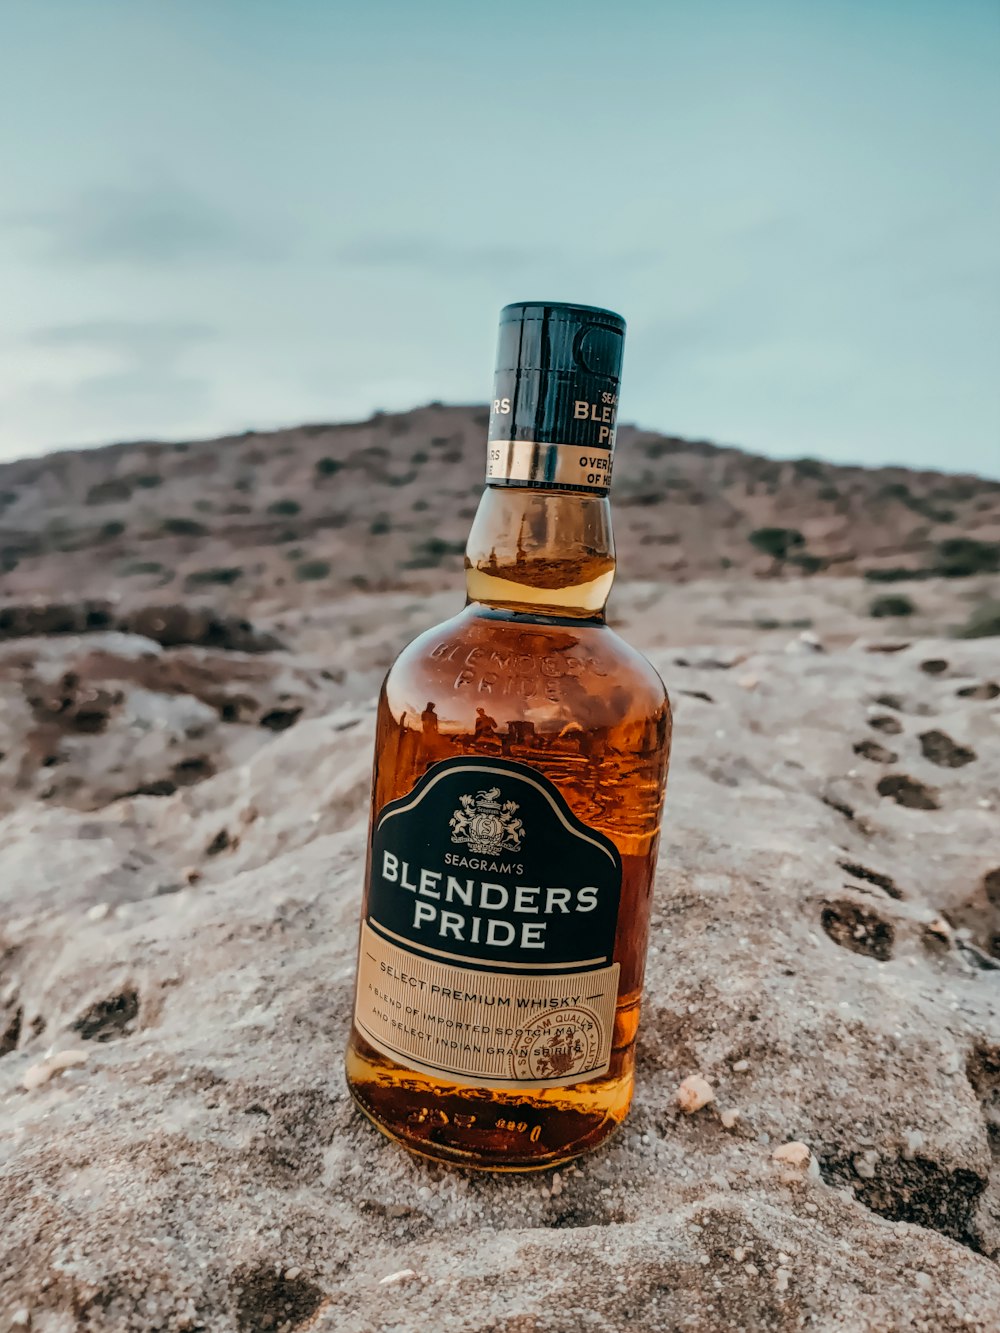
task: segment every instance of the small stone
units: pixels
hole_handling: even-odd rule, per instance
[[[787,1290],[789,1279],[791,1275],[789,1269],[780,1266],[776,1271],[775,1276],[775,1287],[778,1292],[783,1292]]]
[[[96,922],[101,921],[109,915],[110,909],[110,905],[104,902],[93,904],[87,911],[86,916],[89,921]]]
[[[555,1197],[561,1194],[563,1189],[563,1182],[558,1172],[553,1174],[551,1185],[551,1193],[553,1197]]]
[[[870,1180],[875,1178],[878,1155],[874,1150],[870,1150],[853,1158],[853,1166],[856,1173],[860,1178]]]
[[[196,867],[192,866],[188,866],[183,869],[181,873],[184,879],[188,885],[193,885],[200,881],[203,877],[202,871]]]
[[[22,1077],[22,1087],[27,1091],[31,1091],[45,1084],[55,1075],[66,1069],[85,1064],[89,1055],[86,1051],[72,1049],[54,1053],[29,1068]]]
[[[54,1073],[65,1069],[82,1065],[86,1063],[88,1058],[88,1052],[81,1049],[69,1049],[57,1052],[47,1057],[47,1062]]]
[[[949,923],[939,916],[933,918],[927,922],[925,928],[927,932],[947,942],[951,940],[952,936],[952,930]]]
[[[719,1112],[720,1121],[724,1128],[730,1130],[734,1128],[739,1120],[740,1114],[739,1110],[732,1108],[727,1108]]]
[[[11,1329],[26,1328],[30,1327],[31,1318],[30,1311],[25,1307],[21,1307],[14,1311],[11,1317],[10,1324]]]
[[[383,1277],[379,1281],[379,1285],[392,1285],[417,1278],[415,1270],[407,1268],[408,1269],[399,1270]]]
[[[911,1160],[919,1151],[924,1146],[925,1138],[921,1131],[914,1129],[906,1132],[904,1139],[904,1145],[903,1154],[904,1158]]]
[[[24,1090],[31,1091],[41,1086],[49,1080],[53,1072],[44,1061],[29,1067],[22,1078],[22,1086]]]
[[[816,1214],[819,1210],[817,1204],[811,1201],[804,1204],[804,1210],[811,1214]]]
[[[742,1263],[746,1258],[747,1252],[744,1247],[737,1247],[732,1252],[732,1256],[735,1262]]]
[[[759,683],[759,677],[753,673],[747,673],[737,677],[737,684],[745,690],[750,691],[755,690]]]
[[[759,1275],[759,1269],[755,1264],[751,1263],[744,1264],[744,1271],[751,1277],[755,1277]]]
[[[772,1152],[772,1159],[780,1163],[800,1168],[808,1165],[811,1154],[807,1145],[799,1141],[792,1141],[781,1145]]]
[[[284,1279],[287,1281],[292,1281],[299,1277],[301,1273],[301,1268],[297,1266],[294,1266],[284,1271]]]
[[[699,1074],[693,1074],[684,1079],[679,1086],[675,1095],[677,1103],[682,1111],[687,1114],[692,1114],[714,1100],[714,1092],[709,1082]]]
[[[742,1073],[748,1071],[750,1067],[749,1061],[745,1059],[741,1059],[733,1064],[732,1069],[734,1073]]]
[[[932,1290],[933,1285],[933,1279],[928,1273],[921,1271],[917,1271],[914,1275],[914,1280],[919,1287],[926,1291]]]

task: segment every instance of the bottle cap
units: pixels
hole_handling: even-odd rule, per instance
[[[523,302],[508,305],[501,311],[494,391],[488,438],[487,482],[492,485],[519,486],[606,494],[610,486],[625,328],[624,318],[606,309],[567,303]]]

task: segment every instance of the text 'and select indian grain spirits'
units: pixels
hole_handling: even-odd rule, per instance
[[[606,625],[604,608],[615,570],[609,503],[625,321],[612,312],[585,306],[527,302],[503,309],[487,449],[486,489],[469,536],[466,558],[467,604],[460,614],[412,642],[396,660],[383,683],[377,718],[371,834],[361,926],[354,1024],[346,1055],[351,1094],[378,1127],[414,1151],[455,1164],[499,1170],[550,1166],[595,1146],[623,1120],[630,1103],[652,884],[670,745],[670,711],[663,684],[653,668]]]

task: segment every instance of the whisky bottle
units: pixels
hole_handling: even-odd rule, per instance
[[[359,947],[354,1022],[346,1057],[348,1087],[363,1112],[388,1136],[424,1156],[467,1167],[514,1171],[551,1166],[597,1146],[625,1118],[630,1102],[652,887],[671,736],[670,707],[658,673],[605,623],[605,605],[615,572],[609,501],[625,323],[611,311],[578,305],[529,302],[506,306],[501,314],[496,378],[487,443],[486,487],[467,542],[465,609],[405,647],[387,674],[377,712],[371,827]]]

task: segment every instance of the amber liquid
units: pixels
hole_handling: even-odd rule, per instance
[[[414,640],[393,664],[380,695],[376,733],[372,815],[410,790],[432,764],[457,755],[499,756],[530,765],[554,783],[578,818],[611,838],[621,854],[624,878],[613,959],[621,966],[610,1068],[602,1077],[568,1087],[503,1092],[466,1086],[406,1068],[374,1049],[354,1027],[345,1059],[350,1090],[362,1109],[380,1129],[412,1150],[454,1164],[498,1170],[523,1170],[554,1165],[599,1144],[626,1117],[631,1098],[652,886],[671,734],[670,710],[663,684],[653,668],[604,624],[604,603],[615,572],[607,500],[596,496],[489,487],[470,536],[467,560],[468,604],[459,615]]]

